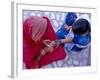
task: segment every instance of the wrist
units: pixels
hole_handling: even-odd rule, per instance
[[[46,52],[43,48],[40,53],[40,54],[44,56]]]
[[[60,40],[55,40],[55,44],[58,45],[62,44],[62,39],[58,39]]]
[[[41,53],[37,56],[36,60],[37,59],[38,62],[45,54],[45,51],[43,49],[39,52]]]

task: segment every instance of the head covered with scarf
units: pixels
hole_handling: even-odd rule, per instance
[[[28,26],[25,28],[29,29],[27,30],[29,35],[31,35],[32,40],[36,41],[40,39],[43,35],[44,34],[47,27],[47,23],[46,19],[36,16],[31,16],[25,20],[24,25],[24,26]]]

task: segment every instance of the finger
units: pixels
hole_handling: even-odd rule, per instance
[[[46,41],[51,42],[51,40],[47,39],[43,41],[48,42]]]
[[[49,40],[44,40],[43,42],[46,46],[52,42]]]

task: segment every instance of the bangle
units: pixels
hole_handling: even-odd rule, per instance
[[[40,55],[41,53],[44,57],[45,54],[45,51],[43,50],[42,49]]]

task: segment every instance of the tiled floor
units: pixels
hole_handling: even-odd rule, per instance
[[[71,67],[75,66],[73,67],[78,66],[90,66],[91,64],[90,65],[91,61],[91,56],[90,52],[91,54],[90,50],[91,52],[91,47],[90,46],[86,49],[82,50],[82,51],[77,53],[73,52],[68,52],[68,56],[64,59],[56,62],[54,62],[48,65],[43,67],[43,68],[52,67]],[[53,28],[55,32],[60,28],[63,23],[65,17],[67,13],[61,12],[52,12],[48,11],[50,12],[44,11],[31,11],[25,10],[27,11],[23,11],[23,20],[24,20],[29,16],[47,16],[50,20],[52,24]],[[77,13],[77,15],[81,15],[83,14]],[[88,15],[90,16],[89,13]]]

